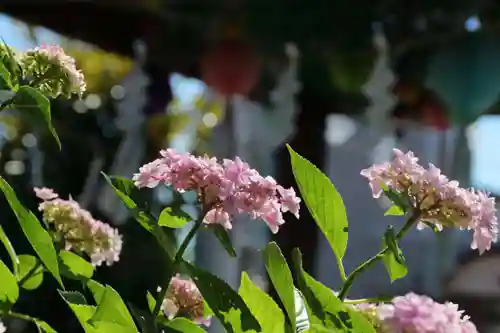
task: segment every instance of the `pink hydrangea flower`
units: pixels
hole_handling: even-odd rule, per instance
[[[427,169],[418,163],[418,158],[410,151],[405,154],[399,150],[394,149],[395,158],[389,162],[374,165],[367,169],[361,171],[361,175],[367,178],[374,197],[377,198],[382,194],[385,187],[402,194],[412,207],[419,211],[421,221],[433,223],[440,231],[444,226],[472,230],[474,234],[471,248],[478,249],[481,254],[485,251],[490,249],[492,243],[498,240],[498,223],[496,213],[495,201],[486,193],[472,189],[465,189],[460,187],[458,181],[450,181],[446,176],[442,175],[440,170],[430,163]],[[418,229],[422,228],[426,225],[419,222]]]
[[[429,297],[412,293],[406,294],[408,295],[395,297],[390,304],[381,304],[375,307],[377,315],[380,321],[378,332],[389,333],[476,333],[478,332],[475,326],[457,305],[449,302],[443,304],[436,302]],[[374,307],[373,306],[357,307],[362,311],[373,311]]]
[[[177,316],[183,316],[187,317],[197,324],[201,325],[210,326],[211,316],[207,316],[203,313],[205,312],[203,298],[201,293],[194,282],[190,279],[182,279],[178,273],[177,275],[172,278],[164,300],[162,305],[162,309],[166,315],[171,319]]]
[[[50,189],[44,188],[34,188],[35,193],[42,201],[39,205],[39,209],[43,214],[44,220],[56,231],[63,241],[66,250],[88,255],[91,261],[94,266],[99,266],[106,262],[108,266],[118,261],[122,247],[122,237],[117,230],[102,221],[96,220],[92,217],[91,213],[80,207],[78,203],[70,198],[69,200],[60,199],[57,193]]]
[[[36,78],[50,72],[50,77],[45,77],[39,84],[39,88],[43,91],[50,92],[53,97],[57,97],[60,94],[68,95],[75,94],[81,97],[86,89],[86,85],[83,73],[76,68],[75,59],[65,53],[63,49],[58,45],[49,45],[43,44],[43,45],[27,51],[19,56],[21,65],[25,75],[32,76]]]
[[[172,149],[167,149],[160,152],[161,157],[141,167],[133,177],[134,184],[139,188],[144,187],[153,188],[161,184],[171,185],[176,191],[195,191],[198,195],[198,199],[206,212],[203,223],[212,224],[219,224],[227,229],[231,229],[233,217],[239,214],[248,214],[251,218],[264,220],[272,232],[276,233],[284,222],[283,213],[289,211],[298,218],[300,200],[292,188],[286,189],[281,186],[271,177],[263,177],[254,169],[237,157],[233,160],[225,159],[220,163],[216,158],[202,157],[196,157],[188,153],[178,153]]]

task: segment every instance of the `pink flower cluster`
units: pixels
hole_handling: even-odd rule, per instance
[[[45,76],[43,82],[38,82],[42,90],[51,90],[54,97],[62,93],[68,96],[72,93],[82,96],[86,89],[86,85],[83,73],[76,68],[75,59],[65,53],[63,49],[58,45],[46,45],[45,44],[25,52],[20,56],[20,62],[24,72],[28,75],[33,76],[35,80],[40,76]],[[65,86],[69,84],[69,88]]]
[[[449,302],[442,304],[437,302],[426,296],[419,295],[411,293],[406,294],[408,295],[395,297],[391,303],[378,305],[368,304],[359,304],[356,308],[372,317],[374,313],[378,320],[376,327],[378,333],[476,333],[478,332],[475,326],[456,304]]]
[[[471,248],[478,249],[481,254],[485,251],[490,249],[492,242],[496,242],[498,237],[498,223],[496,213],[495,200],[486,193],[472,189],[466,189],[459,187],[458,181],[450,181],[446,176],[442,175],[440,170],[430,163],[427,169],[418,163],[418,159],[410,150],[406,154],[394,148],[395,158],[390,162],[374,165],[367,169],[361,171],[361,175],[367,178],[375,198],[379,197],[385,187],[400,194],[410,205],[420,213],[420,220],[434,224],[441,230],[443,226],[473,230],[474,234]],[[418,227],[422,228],[425,224],[419,223]]]
[[[35,188],[34,190],[38,198],[43,200],[39,205],[39,210],[43,212],[43,218],[49,225],[53,226],[55,230],[64,242],[65,249],[88,255],[93,265],[98,266],[105,262],[109,266],[118,261],[122,246],[122,237],[117,230],[102,221],[96,220],[92,217],[91,213],[80,207],[78,203],[70,198],[69,200],[64,200],[59,198],[58,194],[51,189],[45,188]]]
[[[178,273],[177,275],[172,278],[164,300],[162,305],[162,309],[167,316],[171,319],[177,316],[184,316],[189,318],[197,324],[202,325],[209,326],[211,321],[211,316],[205,316],[205,309],[202,295],[194,282],[190,279],[181,279]]]
[[[272,177],[263,177],[254,169],[250,168],[248,164],[241,161],[238,157],[234,160],[224,159],[220,164],[216,158],[202,157],[196,157],[188,153],[178,153],[171,148],[160,152],[161,158],[142,166],[139,171],[132,177],[136,186],[154,188],[161,183],[172,186],[176,191],[196,191],[200,202],[206,212],[204,223],[210,224],[215,223],[220,224],[227,229],[232,229],[231,218],[239,214],[246,213],[254,219],[261,219],[265,221],[273,233],[277,232],[280,226],[284,221],[282,213],[289,211],[298,218],[300,200],[296,195],[293,188],[286,189],[276,183]]]

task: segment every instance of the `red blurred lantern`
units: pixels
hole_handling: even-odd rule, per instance
[[[450,126],[450,124],[447,115],[446,109],[439,103],[435,101],[431,101],[424,104],[422,108],[422,122],[426,125],[431,127],[439,131],[447,130]]]
[[[208,86],[212,87],[215,91],[224,96],[241,95],[248,95],[257,84],[260,76],[260,62],[252,46],[244,40],[232,38],[224,40],[218,43],[203,57],[201,65],[202,79]]]
[[[393,86],[393,92],[399,99],[403,104],[409,105],[413,105],[417,104],[421,96],[419,89],[413,85],[405,82],[399,79]]]

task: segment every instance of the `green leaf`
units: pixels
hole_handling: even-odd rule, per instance
[[[57,331],[51,327],[48,323],[42,320],[35,319],[35,324],[40,332],[47,333],[57,333]]]
[[[300,291],[296,288],[294,288],[294,298],[296,318],[296,333],[299,333],[307,331],[310,329],[310,323],[307,308],[304,297]]]
[[[137,329],[135,332],[131,330],[131,328],[115,323],[107,321],[96,321],[91,324],[94,330],[99,333],[132,333],[130,332],[138,333]]]
[[[9,89],[12,87],[11,74],[2,62],[0,62],[0,89],[5,89],[5,88]]]
[[[225,228],[222,225],[218,224],[209,224],[211,225],[207,225],[207,228],[212,231],[223,246],[228,254],[232,257],[237,257],[237,254],[233,246],[231,238],[229,234]]]
[[[160,214],[158,222],[159,225],[171,228],[181,228],[187,224],[188,222],[192,220],[190,216],[181,210],[179,209],[176,211],[173,210],[172,207],[165,207]]]
[[[172,320],[167,323],[168,327],[173,329],[178,332],[187,333],[204,333],[205,331],[200,327],[196,324],[188,319],[179,317]]]
[[[405,214],[405,213],[404,209],[397,205],[392,205],[384,214],[384,216],[404,216]]]
[[[88,305],[83,295],[82,295],[77,292],[69,292],[59,291],[60,295],[65,301],[71,309],[77,318],[86,333],[96,333],[98,332],[89,322],[94,315],[96,311],[96,307],[94,306]]]
[[[85,281],[89,279],[93,276],[94,271],[94,267],[87,261],[76,254],[68,251],[64,250],[59,252],[59,256],[60,268],[62,274],[67,277],[76,280],[81,280]]]
[[[255,331],[262,332],[261,327],[259,323],[243,300],[227,283],[215,276],[186,262],[183,263],[196,284],[210,308],[222,324],[228,333],[238,333]]]
[[[296,321],[295,304],[294,299],[295,297],[293,279],[291,272],[281,251],[276,243],[270,242],[263,252],[264,260],[267,272],[272,283],[276,291],[284,306],[294,332],[296,329]]]
[[[345,253],[348,239],[348,223],[343,200],[327,176],[322,173],[319,169],[306,159],[298,154],[288,144],[287,146],[290,154],[293,173],[300,190],[301,195],[312,216],[328,241],[340,263]]]
[[[241,282],[239,290],[239,294],[245,302],[254,316],[255,316],[262,328],[262,332],[271,332],[276,333],[285,332],[285,318],[283,313],[276,303],[272,299],[272,298],[255,285],[248,276],[246,272],[243,272],[241,278]]]
[[[118,293],[110,286],[106,286],[100,302],[94,315],[92,318],[91,322],[95,327],[94,322],[101,322],[99,321],[109,322],[120,325],[127,329],[127,332],[135,333],[139,332],[128,309]]]
[[[386,186],[386,185],[382,184],[381,186],[386,197],[403,211],[403,215],[407,212],[410,207],[410,206],[407,201],[406,199],[405,201],[404,195],[393,190]],[[390,215],[387,212],[386,213],[386,215]]]
[[[20,263],[19,268],[19,273],[17,277],[18,281],[20,282],[20,286],[24,289],[28,290],[32,290],[36,289],[40,286],[43,281],[43,266],[41,262],[35,257],[30,255],[19,255],[19,259]]]
[[[159,244],[169,256],[166,258],[168,266],[172,266],[171,258],[175,257],[176,249],[176,240],[173,234],[167,232],[157,224],[156,219],[152,217],[150,213],[137,205],[131,197],[136,188],[131,180],[121,177],[115,177],[117,176],[110,177],[102,172],[102,174],[106,181],[112,188],[117,196],[133,215],[138,223],[145,229],[153,234]]]
[[[91,292],[93,296],[96,303],[96,304],[100,304],[103,296],[106,289],[103,285],[94,280],[90,280],[87,282],[87,286]]]
[[[19,267],[19,259],[16,253],[14,248],[11,243],[9,239],[1,225],[0,226],[0,241],[2,242],[8,253],[12,263],[13,269],[14,274],[17,275],[19,270],[18,265]]]
[[[148,307],[151,313],[152,313],[155,307],[156,303],[156,301],[152,294],[148,291],[146,296],[147,298]]]
[[[7,266],[1,260],[0,263],[0,309],[10,309],[11,306],[15,304],[19,296],[19,290],[15,276],[11,272]]]
[[[63,286],[59,270],[57,255],[53,243],[52,239],[48,232],[43,228],[41,224],[33,213],[22,206],[22,205],[17,198],[15,192],[5,180],[3,177],[0,177],[0,188],[3,192],[11,208],[15,214],[25,235],[42,262],[48,270],[51,273],[61,286]]]
[[[35,119],[39,118],[32,112],[41,112],[44,121],[50,132],[56,141],[58,145],[59,149],[61,149],[61,143],[57,134],[53,127],[51,117],[50,102],[47,97],[43,95],[40,91],[29,86],[21,86],[17,92],[14,98],[14,107],[19,110],[22,114],[26,114],[28,118]]]
[[[342,302],[330,289],[314,279],[303,270],[300,250],[296,249],[293,252],[293,259],[295,270],[297,274],[298,285],[307,303],[311,318],[311,332],[324,332],[316,328],[326,327],[329,331],[351,333],[357,332],[370,333],[376,333],[375,330],[367,319],[353,307]]]
[[[388,250],[382,258],[387,271],[388,271],[391,281],[392,282],[405,276],[408,272],[404,257],[402,252],[398,245],[394,230],[390,225],[384,235],[384,245],[387,246]]]

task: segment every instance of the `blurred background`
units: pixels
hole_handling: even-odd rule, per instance
[[[500,2],[491,0],[394,1],[390,0],[251,0],[84,0],[0,0],[0,35],[7,44],[20,51],[44,43],[60,43],[75,59],[87,78],[88,94],[81,100],[52,102],[53,118],[63,146],[61,153],[44,131],[30,127],[16,116],[0,114],[0,171],[16,190],[24,203],[37,210],[32,186],[50,186],[63,196],[71,195],[96,216],[118,227],[124,235],[125,247],[119,265],[97,270],[97,279],[116,288],[127,301],[144,307],[146,290],[154,291],[162,279],[161,262],[155,242],[127,213],[104,183],[99,171],[130,177],[142,164],[155,158],[158,150],[166,147],[224,157],[240,156],[263,174],[271,174],[285,186],[295,186],[285,142],[318,166],[329,176],[345,200],[350,226],[345,266],[348,272],[378,250],[388,223],[401,224],[397,217],[383,217],[388,202],[372,200],[369,188],[358,172],[365,167],[391,158],[391,148],[412,149],[423,163],[431,162],[465,186],[473,186],[500,195]],[[409,265],[408,277],[391,284],[382,264],[370,270],[356,282],[349,297],[389,296],[411,291],[428,294],[439,300],[453,300],[468,312],[482,333],[500,332],[500,252],[498,247],[480,257],[469,248],[471,234],[448,230],[438,234],[426,230],[412,233],[401,243]],[[271,237],[264,223],[236,221],[232,236],[239,259],[230,259],[213,235],[201,233],[189,252],[190,259],[225,279],[233,288],[238,286],[240,272],[245,269],[256,283],[267,289],[268,283],[258,250],[273,238],[287,255],[295,247],[301,247],[306,270],[335,290],[340,283],[333,253],[304,208],[299,221],[290,217],[279,233]],[[46,319],[58,332],[79,332],[79,325],[57,295],[54,282],[47,278],[42,288],[22,299],[19,311]],[[19,254],[32,252],[5,201],[0,200],[1,222],[12,238]],[[167,204],[177,203],[195,215],[194,197],[175,195],[164,188],[150,193],[156,214]],[[35,332],[35,328],[13,321],[9,332]],[[223,332],[216,323],[210,332]]]

